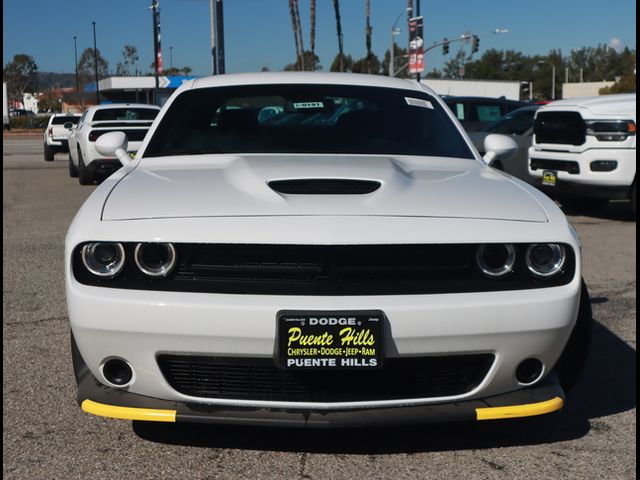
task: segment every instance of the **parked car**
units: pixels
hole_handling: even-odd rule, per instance
[[[76,215],[65,240],[66,290],[79,404],[85,412],[108,417],[165,422],[216,422],[268,425],[330,426],[393,425],[423,421],[502,419],[548,413],[562,408],[565,387],[576,381],[586,357],[591,323],[589,296],[581,278],[580,244],[575,232],[555,203],[539,191],[488,167],[440,98],[430,88],[413,81],[370,75],[283,72],[214,76],[179,88],[163,106],[133,160],[126,154],[127,140],[122,131],[103,134],[94,146],[105,157],[116,156],[126,165],[98,186]],[[507,158],[517,147],[508,136],[489,136],[487,157]],[[257,118],[263,107],[275,107],[286,122]],[[328,122],[326,115],[339,109],[344,112]]]
[[[533,130],[533,118],[540,105],[530,105],[532,106],[522,107],[507,114],[492,124],[486,127],[479,132],[472,132],[469,134],[480,154],[484,156],[486,152],[484,142],[487,136],[493,134],[501,134],[508,135],[518,144],[518,151],[511,159],[497,160],[490,165],[494,167],[529,183],[534,183],[534,178],[529,174],[528,167],[528,149],[531,145]]]
[[[611,199],[626,199],[630,201],[632,212],[636,213],[636,93],[560,100],[539,108],[535,116],[533,144],[528,151],[530,174],[535,177],[536,184],[549,195],[559,200],[563,206],[576,211],[588,211],[604,205]]]
[[[9,112],[10,117],[27,116],[33,116],[37,115],[32,111],[23,109],[11,109]]]
[[[463,126],[467,132],[473,132],[480,131],[506,114],[512,111],[525,106],[532,105],[528,102],[519,101],[503,98],[464,96],[445,96],[443,99]]]
[[[70,123],[76,125],[81,115],[73,114],[52,114],[49,118],[47,125],[43,133],[44,153],[45,161],[53,161],[55,153],[60,152],[69,152],[68,141],[70,130],[65,128],[65,124]]]
[[[71,131],[68,138],[69,148],[69,173],[71,177],[78,177],[80,184],[87,185],[102,180],[119,168],[121,164],[115,156],[103,156],[95,148],[95,142],[102,135],[109,132],[118,131],[124,132],[128,140],[127,152],[132,155],[137,151],[160,108],[154,105],[138,104],[108,104],[89,107],[75,126],[69,121],[64,126]]]

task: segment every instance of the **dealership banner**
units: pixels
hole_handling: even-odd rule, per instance
[[[409,19],[409,73],[420,73],[424,71],[424,51],[423,28],[423,17],[422,16]]]

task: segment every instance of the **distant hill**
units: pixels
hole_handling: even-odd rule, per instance
[[[65,73],[43,72],[37,72],[37,84],[40,91],[52,88],[56,88],[75,87],[75,73]]]

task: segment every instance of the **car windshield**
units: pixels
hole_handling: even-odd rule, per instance
[[[515,135],[522,135],[533,126],[533,120],[536,110],[537,109],[526,109],[516,110],[507,114],[492,124],[483,129],[484,132]]]
[[[77,124],[80,117],[78,116],[56,116],[52,118],[52,125],[63,125],[68,122],[70,122],[74,124]]]
[[[160,111],[156,109],[142,108],[110,108],[98,110],[94,113],[93,121],[108,121],[131,120],[153,120]]]
[[[175,98],[161,120],[144,153],[144,157],[222,153],[292,153],[420,155],[473,158],[473,154],[450,118],[434,98],[423,92],[375,87],[320,85],[279,84],[269,85],[205,88],[186,91]]]

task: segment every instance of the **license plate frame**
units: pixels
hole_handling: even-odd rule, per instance
[[[341,311],[314,311],[284,310],[276,314],[276,336],[275,357],[277,367],[290,371],[327,370],[375,370],[381,368],[384,362],[384,337],[386,318],[383,312],[379,310]]]
[[[542,185],[547,186],[554,187],[557,185],[558,177],[557,171],[549,170],[545,170],[543,171],[542,180]]]

